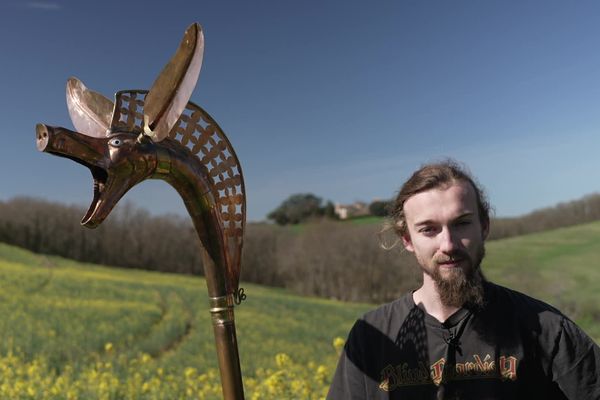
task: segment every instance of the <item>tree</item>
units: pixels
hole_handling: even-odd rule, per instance
[[[296,194],[292,195],[282,202],[280,206],[267,215],[267,218],[273,220],[278,224],[282,225],[291,224],[297,224],[312,217],[323,215],[322,199],[310,193],[303,194]]]
[[[328,201],[325,206],[323,210],[323,215],[328,218],[336,220],[340,218],[338,216],[335,212],[335,207],[333,203],[334,202]]]
[[[383,217],[387,216],[389,213],[389,208],[390,201],[386,201],[376,200],[369,205],[369,213],[374,216],[378,216]]]

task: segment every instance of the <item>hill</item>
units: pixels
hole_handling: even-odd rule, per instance
[[[489,279],[543,300],[557,307],[583,327],[596,341],[600,343],[600,271],[598,265],[600,258],[600,222],[591,223],[489,242],[486,247],[487,254],[483,264],[483,269]]]
[[[0,311],[4,317],[0,320],[0,370],[13,372],[1,374],[0,398],[20,398],[14,391],[18,389],[32,398],[66,398],[69,390],[82,398],[103,398],[101,393],[154,393],[155,398],[175,398],[210,398],[218,398],[219,391],[214,344],[209,319],[205,283],[202,278],[155,272],[110,268],[76,262],[56,257],[41,256],[0,243]],[[344,337],[355,319],[372,305],[341,302],[293,295],[283,290],[244,284],[248,299],[235,310],[246,391],[263,394],[261,398],[287,398],[284,393],[292,384],[303,386],[308,398],[323,396],[338,357],[332,345],[334,337]],[[600,270],[596,267],[600,254],[600,221],[541,233],[489,242],[483,268],[491,280],[529,294],[555,305],[580,324],[597,342],[600,338]]]
[[[398,239],[395,235],[380,235],[381,219],[367,217],[343,222],[319,219],[303,224],[289,226],[255,223],[248,224],[244,237],[242,280],[258,284],[285,288],[301,295],[352,301],[379,303],[391,300],[417,285],[411,258],[398,249],[388,252],[380,252],[380,239],[389,244]],[[16,198],[5,202],[0,201],[0,242],[17,245],[39,253],[56,255],[83,262],[130,268],[197,275],[203,272],[198,239],[189,219],[179,216],[152,216],[148,212],[125,203],[113,211],[109,219],[95,230],[82,229],[77,222],[86,211],[37,199]],[[489,240],[512,237],[600,220],[600,193],[516,218],[493,219]]]

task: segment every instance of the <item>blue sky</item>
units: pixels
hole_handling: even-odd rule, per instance
[[[220,1],[73,1],[62,0],[8,1],[0,2],[0,138],[0,200],[22,195],[87,206],[93,197],[90,172],[70,161],[40,153],[35,149],[34,128],[37,122],[72,128],[64,98],[66,78],[76,75],[89,87],[110,98],[120,89],[148,89],[177,46],[187,25],[197,21],[203,26],[206,41],[203,67],[192,100],[207,110],[222,126],[235,148],[245,174],[249,220],[260,220],[290,194],[308,192],[338,203],[391,197],[411,172],[424,162],[450,157],[466,163],[485,187],[498,216],[512,216],[600,191],[598,176],[600,164],[600,2],[531,1]],[[145,181],[125,196],[127,200],[154,213],[186,213],[177,193],[162,181]]]

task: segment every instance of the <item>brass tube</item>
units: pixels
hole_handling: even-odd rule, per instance
[[[227,294],[223,296],[213,297],[209,297],[209,304],[219,366],[223,393],[224,400],[244,400],[244,394],[241,370],[238,349],[234,317],[234,303],[233,294]],[[214,263],[205,251],[203,260],[205,271],[215,267]],[[207,282],[209,287],[212,285]]]
[[[36,125],[36,142],[39,150],[74,160],[90,169],[94,182],[94,198],[81,224],[93,229],[101,224],[124,194],[138,183],[150,178],[163,179],[174,187],[181,196],[192,220],[203,249],[203,262],[224,398],[228,400],[244,400],[244,394],[233,312],[234,296],[238,296],[239,277],[246,205],[244,185],[241,168],[233,147],[217,123],[202,109],[189,100],[200,70],[204,41],[200,25],[194,24],[187,29],[178,51],[158,77],[150,91],[128,90],[116,92],[114,103],[101,95],[88,89],[74,77],[67,82],[67,101],[71,118],[78,132],[40,124]]]

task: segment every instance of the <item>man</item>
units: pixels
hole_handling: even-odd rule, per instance
[[[329,391],[329,399],[600,399],[600,349],[582,330],[556,309],[538,300],[486,281],[479,267],[484,255],[484,242],[489,231],[489,206],[482,191],[470,176],[453,161],[423,166],[403,185],[395,201],[392,214],[393,228],[407,251],[414,254],[423,271],[423,284],[419,289],[366,314],[351,330]]]

